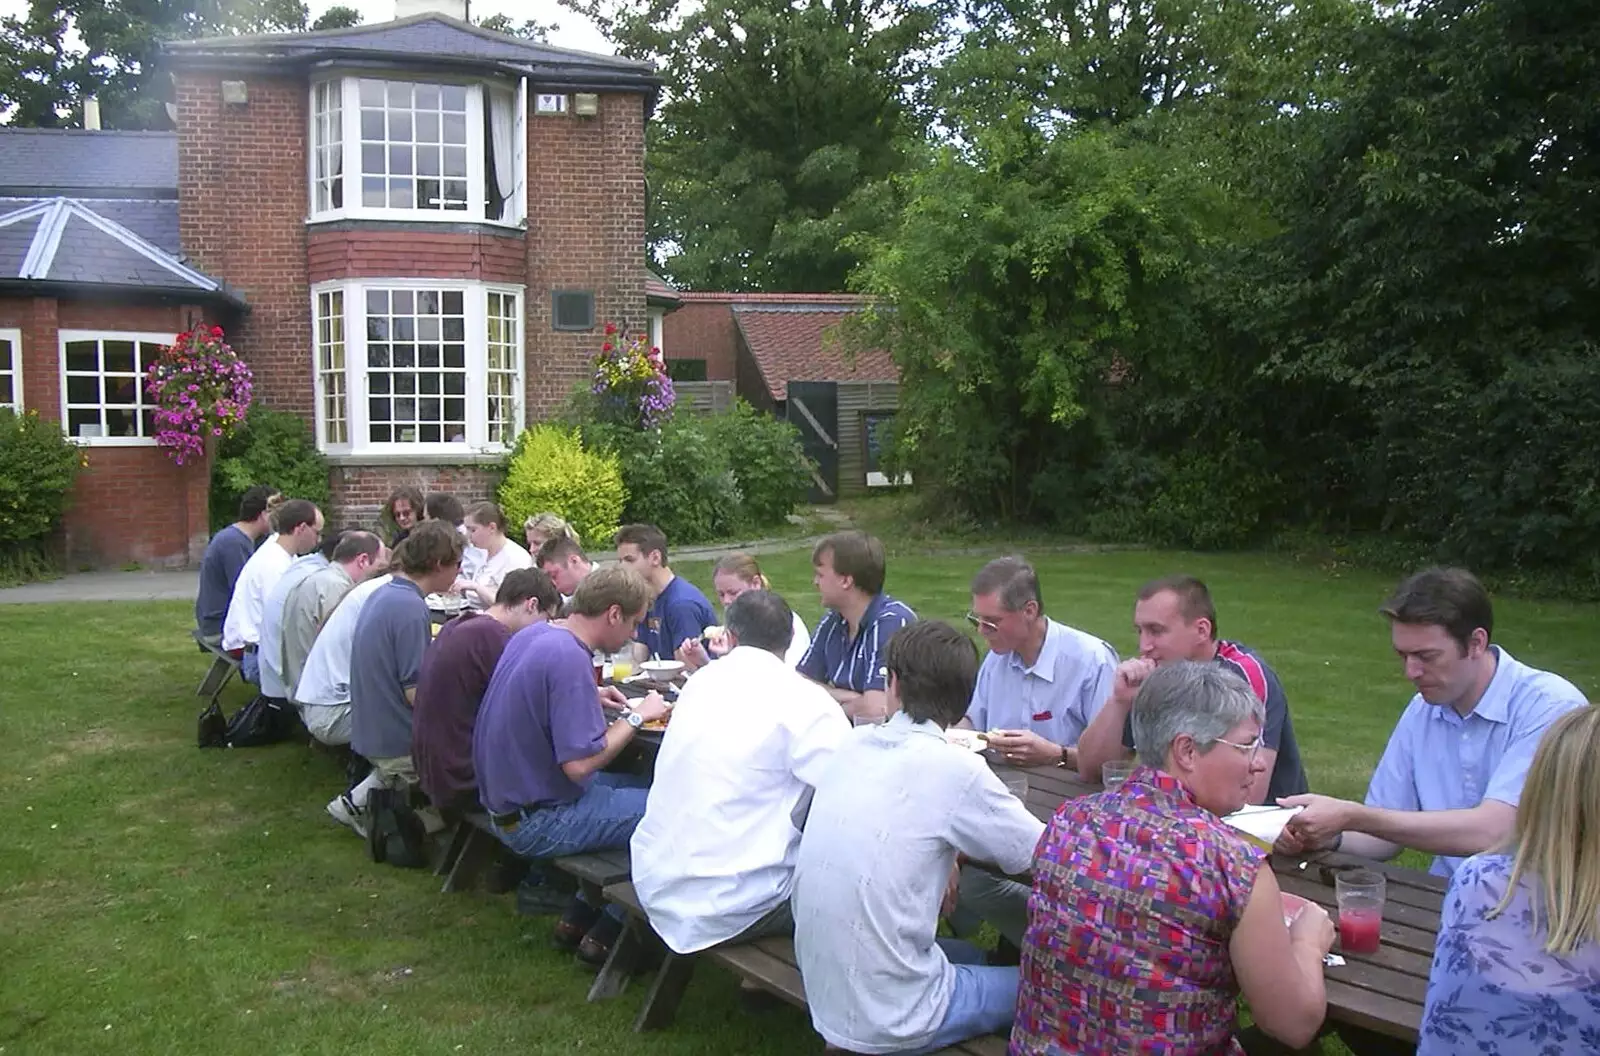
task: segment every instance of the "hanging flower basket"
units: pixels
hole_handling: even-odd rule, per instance
[[[249,367],[224,340],[223,328],[212,326],[182,333],[147,370],[146,391],[156,404],[153,414],[156,441],[178,465],[205,460],[207,448],[242,424],[252,400],[253,376]]]
[[[671,414],[675,405],[676,395],[659,348],[650,346],[647,335],[642,334],[630,340],[622,336],[614,323],[607,323],[604,328],[605,340],[596,359],[592,389],[602,418],[644,430],[657,429]]]

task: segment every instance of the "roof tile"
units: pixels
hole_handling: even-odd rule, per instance
[[[735,322],[774,401],[785,401],[788,381],[898,381],[898,372],[888,352],[876,348],[851,352],[837,328],[841,320],[860,309],[859,298],[840,303],[839,295],[832,295],[833,304],[795,303],[764,305],[734,304],[733,313]]]
[[[104,197],[121,197],[135,191],[146,197],[177,197],[178,177],[177,137],[175,133],[0,128],[0,195],[44,195],[69,194],[88,197],[86,191],[104,191]]]

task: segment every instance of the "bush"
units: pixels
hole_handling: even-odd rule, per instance
[[[243,493],[256,484],[269,484],[288,498],[306,499],[325,507],[330,496],[328,462],[317,450],[310,430],[302,417],[256,405],[250,408],[244,426],[222,440],[211,479],[210,516],[213,531],[235,520]]]
[[[798,432],[792,424],[755,410],[743,400],[737,400],[729,411],[704,419],[707,434],[713,446],[727,454],[742,500],[743,522],[745,526],[759,529],[779,524],[807,498],[810,479]]]
[[[517,529],[528,517],[541,512],[556,512],[572,525],[586,545],[593,545],[596,540],[609,541],[621,520],[626,496],[623,476],[616,455],[593,449],[587,450],[578,432],[543,423],[524,431],[516,442],[498,497],[512,535],[520,534]]]
[[[584,430],[586,440],[617,455],[627,493],[624,520],[651,523],[661,528],[672,544],[696,543],[729,536],[743,527],[743,499],[726,450],[713,441],[704,420],[690,414],[672,418],[657,431],[641,431],[614,424],[589,424]]]
[[[66,438],[58,421],[41,419],[33,410],[19,416],[8,409],[0,408],[0,550],[13,551],[44,540],[57,528],[68,505],[71,488],[77,471],[85,464],[83,451]]]

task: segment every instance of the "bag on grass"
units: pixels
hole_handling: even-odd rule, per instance
[[[258,694],[228,720],[225,735],[227,745],[236,748],[268,745],[289,739],[293,733],[295,715],[287,703]]]
[[[227,732],[228,722],[219,705],[214,701],[199,715],[197,723],[197,743],[199,748],[223,748],[227,746]]]
[[[369,853],[374,862],[385,863],[404,868],[421,868],[427,864],[425,845],[426,832],[424,824],[412,806],[410,790],[399,791],[385,788],[371,790],[367,803]]]

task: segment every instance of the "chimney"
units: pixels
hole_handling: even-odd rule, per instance
[[[85,98],[83,109],[83,129],[96,131],[101,129],[101,120],[100,107],[97,97],[91,95]]]
[[[397,20],[424,14],[442,14],[461,21],[468,21],[469,0],[395,0],[395,19]]]

